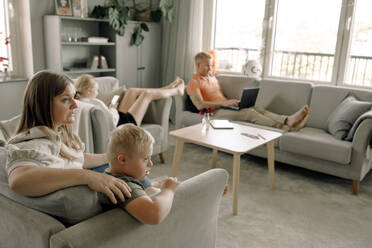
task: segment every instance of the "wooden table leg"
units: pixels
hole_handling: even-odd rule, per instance
[[[240,169],[240,154],[234,154],[233,161],[233,214],[235,217],[238,213],[238,197],[239,187]]]
[[[267,146],[267,157],[269,174],[269,178],[270,188],[273,189],[274,189],[275,185],[275,163],[274,165],[275,158],[274,154],[275,154],[274,144],[275,140],[268,142],[266,146]]]
[[[177,175],[178,167],[179,162],[181,158],[184,144],[184,140],[180,139],[177,139],[176,141],[176,145],[173,159],[172,170],[172,177],[175,177]]]
[[[212,169],[215,168],[216,168],[216,162],[218,150],[217,149],[213,149],[212,165]]]

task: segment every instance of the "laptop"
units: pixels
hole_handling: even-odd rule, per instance
[[[244,108],[249,108],[255,105],[256,100],[259,90],[258,86],[257,88],[244,88],[242,94],[240,102],[238,106],[224,106],[220,108],[226,109],[238,111]]]

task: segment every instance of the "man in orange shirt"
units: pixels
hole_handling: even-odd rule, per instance
[[[246,121],[261,125],[279,128],[289,131],[297,131],[304,127],[308,118],[308,112],[309,110],[307,105],[302,108],[295,113],[289,116],[281,115],[276,114],[259,107],[244,108],[239,111],[235,111],[226,109],[219,109],[224,106],[238,106],[240,100],[234,99],[227,99],[223,94],[218,81],[211,70],[211,57],[208,53],[200,52],[195,57],[196,72],[193,76],[188,85],[186,91],[195,107],[199,110],[206,108],[211,108],[216,111],[215,116],[216,118],[220,118],[238,121]]]

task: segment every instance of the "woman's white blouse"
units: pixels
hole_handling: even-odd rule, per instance
[[[9,176],[11,171],[20,166],[26,165],[37,166],[42,166],[51,168],[72,169],[83,169],[84,157],[83,150],[79,151],[66,147],[61,141],[59,134],[53,131],[48,133],[54,137],[49,138],[46,134],[37,127],[35,127],[25,132],[21,133],[11,140],[11,143],[6,146],[8,155],[5,168]],[[63,145],[67,151],[77,159],[71,161],[60,156],[60,150]]]

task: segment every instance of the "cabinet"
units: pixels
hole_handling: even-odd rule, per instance
[[[46,53],[46,60],[47,68],[54,71],[63,72],[74,78],[84,73],[88,73],[97,76],[116,76],[116,35],[109,25],[108,21],[100,19],[48,15],[44,17],[44,37]],[[109,68],[101,69],[91,69],[90,64],[94,56],[105,56]],[[108,38],[108,42],[88,42],[87,37],[104,37]]]
[[[116,36],[116,44],[117,48],[116,52],[117,78],[128,87],[133,88],[133,87],[142,88],[152,88],[161,86],[160,78],[161,66],[161,26],[157,23],[145,23],[149,26],[150,32],[143,32],[144,38],[145,36],[143,43],[139,46],[130,46],[130,41],[134,28],[139,23],[131,20],[126,27],[125,34],[124,36]]]

